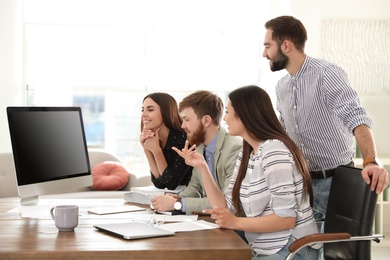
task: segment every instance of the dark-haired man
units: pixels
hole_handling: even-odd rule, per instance
[[[269,20],[265,25],[266,30],[263,56],[269,60],[271,71],[286,69],[288,74],[278,81],[276,88],[277,109],[280,113],[280,120],[287,132],[301,150],[306,158],[312,179],[314,196],[314,212],[316,220],[322,220],[325,216],[331,182],[334,169],[341,165],[353,165],[354,151],[354,136],[364,159],[362,174],[364,179],[378,194],[386,188],[389,182],[389,174],[378,161],[374,139],[371,129],[372,121],[360,104],[359,97],[350,85],[346,73],[338,66],[327,61],[307,56],[304,52],[305,43],[307,39],[306,29],[299,20],[291,16],[282,16]]]

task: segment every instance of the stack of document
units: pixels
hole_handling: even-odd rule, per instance
[[[130,192],[126,192],[124,195],[124,200],[128,202],[143,204],[147,204],[148,206],[151,202],[151,199],[156,196],[161,195],[163,195],[167,193],[174,193],[176,194],[184,190],[185,186],[179,186],[174,190],[163,189],[159,189],[154,186],[147,186],[143,187],[131,187]]]

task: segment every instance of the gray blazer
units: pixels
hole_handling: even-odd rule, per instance
[[[242,147],[242,141],[238,138],[229,135],[223,127],[221,127],[218,133],[218,138],[216,144],[216,148],[214,160],[214,170],[215,168],[217,178],[216,183],[219,188],[223,191],[229,185],[238,156],[238,154]],[[203,209],[211,209],[211,207],[204,190],[201,174],[198,169],[194,168],[193,170],[191,179],[188,185],[180,194],[181,196],[185,197],[186,203],[186,214],[201,213]],[[203,154],[204,145],[203,144],[196,148],[197,152]]]

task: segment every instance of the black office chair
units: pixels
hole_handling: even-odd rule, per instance
[[[371,260],[371,240],[378,242],[385,237],[381,234],[372,235],[372,231],[376,205],[377,201],[377,195],[375,191],[371,191],[370,186],[365,183],[361,174],[361,169],[349,167],[341,166],[335,170],[332,182],[325,219],[324,233],[306,236],[294,242],[289,248],[290,253],[285,260],[291,259],[296,252],[303,247],[317,243],[324,243],[324,257],[326,260],[331,259],[352,259]]]

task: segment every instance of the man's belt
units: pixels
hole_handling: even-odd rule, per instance
[[[314,179],[319,179],[331,177],[335,174],[334,173],[335,169],[327,169],[329,170],[319,171],[310,171],[311,178]]]
[[[331,177],[334,175],[334,172],[336,168],[332,169],[330,169],[322,171],[323,170],[317,171],[310,171],[311,178],[314,179],[321,179]],[[349,162],[351,163],[344,165],[350,167],[354,167],[354,162]]]

